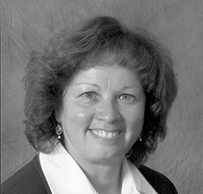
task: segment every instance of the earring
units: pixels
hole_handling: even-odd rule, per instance
[[[56,133],[58,137],[58,139],[61,139],[62,130],[62,126],[59,124],[57,124],[55,131],[56,129]]]
[[[139,137],[139,141],[142,142],[142,139],[140,135]]]

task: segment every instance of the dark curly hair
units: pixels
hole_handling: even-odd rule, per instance
[[[131,31],[117,20],[111,17],[105,16],[99,16],[87,21],[82,27],[71,31],[66,29],[57,34],[53,37],[45,48],[42,54],[35,52],[31,54],[29,63],[26,68],[26,74],[24,78],[24,82],[26,91],[25,102],[25,113],[26,117],[25,124],[25,133],[30,144],[38,151],[46,153],[50,153],[59,141],[57,138],[55,130],[57,123],[56,114],[61,108],[65,89],[72,78],[79,70],[90,67],[91,61],[95,60],[107,54],[111,55],[119,65],[127,68],[136,70],[145,92],[146,99],[144,120],[143,129],[141,135],[142,141],[136,141],[127,155],[128,159],[137,164],[144,162],[147,158],[148,154],[156,150],[158,139],[164,139],[167,129],[166,122],[169,111],[174,100],[177,94],[177,84],[173,69],[173,62],[169,51],[147,32],[142,29]],[[60,140],[64,146],[64,137]]]

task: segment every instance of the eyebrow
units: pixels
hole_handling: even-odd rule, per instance
[[[142,86],[136,85],[132,85],[134,86],[124,86],[122,89],[137,88],[142,89]]]
[[[77,85],[89,85],[100,88],[99,85],[86,82],[81,82],[79,83],[74,84]]]
[[[89,85],[99,88],[101,87],[99,85],[86,82],[81,82],[74,85]],[[134,85],[130,86],[125,86],[122,88],[120,89],[126,89],[133,88],[137,88],[142,89],[142,86],[137,85]]]

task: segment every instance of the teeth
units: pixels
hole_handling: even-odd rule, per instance
[[[109,132],[101,130],[91,130],[92,132],[93,133],[99,137],[101,138],[105,138],[110,139],[115,137],[119,135],[119,132]]]

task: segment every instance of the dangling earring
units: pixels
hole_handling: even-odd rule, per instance
[[[139,137],[139,141],[142,142],[142,139],[140,135]]]
[[[56,129],[55,128],[58,139],[61,139],[62,130],[62,126],[59,124],[57,124]]]

